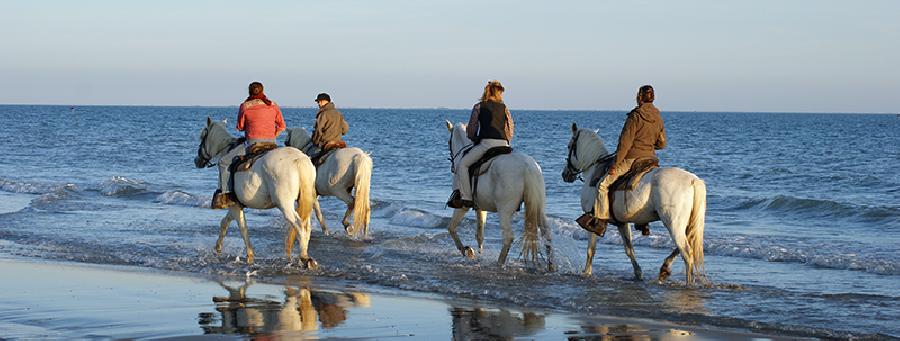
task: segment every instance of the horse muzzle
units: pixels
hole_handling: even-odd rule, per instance
[[[575,181],[577,178],[577,174],[572,173],[567,171],[568,170],[564,170],[562,174],[562,180],[567,183],[571,183]]]
[[[206,162],[202,160],[201,159],[200,157],[196,157],[195,156],[194,161],[196,168],[205,168],[206,166]]]

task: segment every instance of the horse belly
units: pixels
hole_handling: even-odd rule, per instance
[[[657,213],[650,203],[650,199],[652,187],[650,179],[645,177],[633,191],[625,192],[620,191],[614,193],[615,197],[614,205],[613,209],[617,218],[628,222],[639,223],[646,223],[659,220]]]
[[[257,209],[266,209],[274,207],[267,193],[261,177],[251,170],[250,172],[240,172],[235,174],[235,192],[241,203],[247,207]]]

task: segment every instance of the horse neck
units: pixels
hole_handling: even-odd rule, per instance
[[[461,152],[461,150],[465,148],[474,144],[468,137],[466,134],[465,129],[459,128],[454,130],[451,142],[451,152],[455,155]]]
[[[592,168],[596,169],[598,165],[595,163],[599,158],[608,154],[607,150],[600,139],[596,136],[588,135],[592,138],[583,138],[579,140],[577,160],[579,169],[586,173]]]
[[[210,128],[207,138],[208,149],[212,151],[212,155],[217,155],[225,151],[226,148],[236,140],[234,137],[223,128],[218,126],[214,126]]]

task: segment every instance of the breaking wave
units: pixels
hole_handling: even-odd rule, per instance
[[[820,199],[799,198],[786,195],[778,195],[772,198],[751,199],[744,201],[732,208],[736,210],[748,210],[753,209],[795,215],[807,218],[839,218],[854,217],[867,222],[900,222],[900,207],[895,205],[889,206],[860,205]]]

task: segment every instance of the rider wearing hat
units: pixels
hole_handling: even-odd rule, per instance
[[[311,138],[311,142],[319,148],[319,152],[311,159],[317,160],[330,150],[340,148],[346,147],[346,143],[342,140],[342,136],[348,132],[349,126],[341,113],[336,108],[330,97],[327,93],[320,93],[315,100],[319,108],[316,117],[316,121]]]

